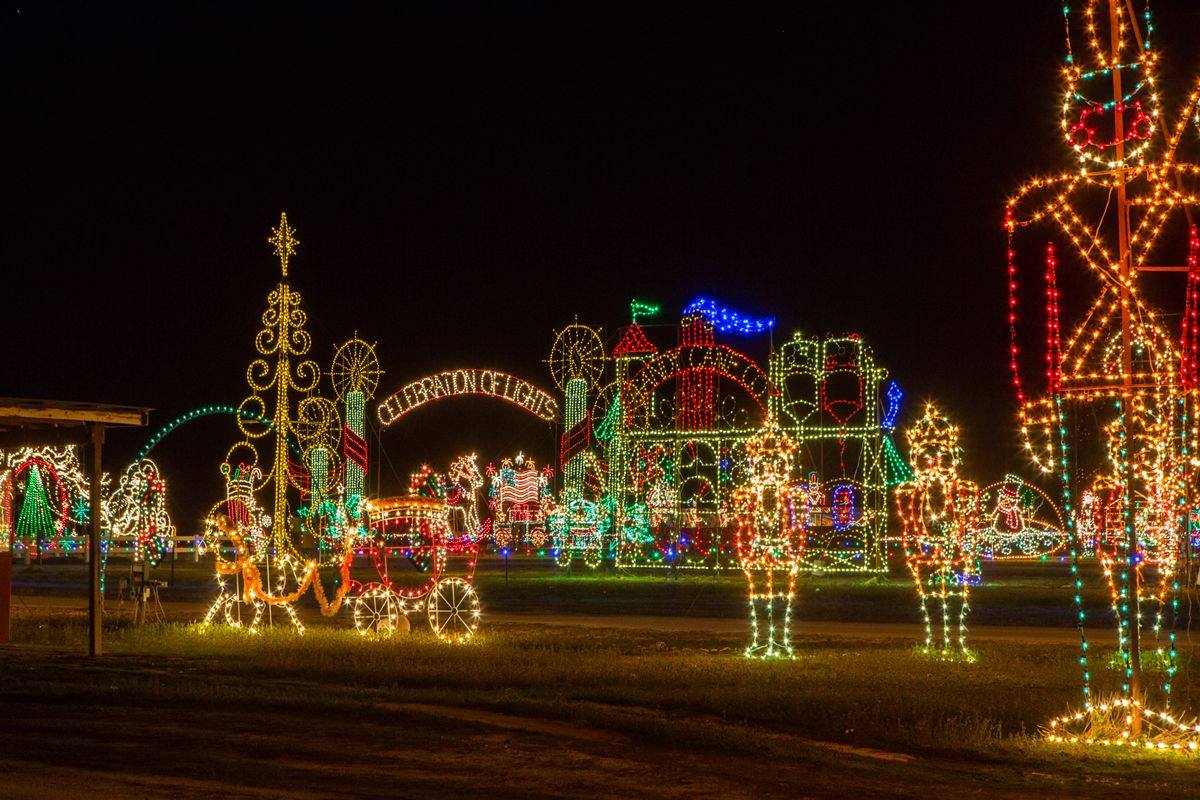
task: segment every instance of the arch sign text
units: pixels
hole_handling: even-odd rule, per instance
[[[499,371],[484,369],[455,369],[431,375],[412,381],[382,401],[378,408],[378,416],[383,426],[387,427],[409,412],[432,401],[462,395],[483,395],[508,400],[545,421],[556,421],[558,412],[558,402],[546,392],[524,380]]]

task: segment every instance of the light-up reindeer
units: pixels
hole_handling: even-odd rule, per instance
[[[736,525],[736,541],[740,565],[748,581],[751,640],[745,651],[746,656],[762,658],[794,656],[790,635],[790,621],[797,574],[805,546],[810,508],[810,492],[805,485],[792,483],[793,457],[797,445],[769,416],[761,430],[748,441],[746,448],[749,462],[748,483],[733,491],[732,504]]]
[[[925,628],[925,649],[934,649],[934,630],[929,607],[932,602],[940,606],[941,652],[947,655],[955,650],[967,655],[966,618],[969,611],[969,587],[975,562],[966,545],[967,533],[978,526],[978,487],[973,483],[958,476],[961,460],[957,428],[931,403],[926,405],[924,414],[906,433],[914,479],[896,488],[897,509],[903,525],[901,539],[906,562],[915,582]]]
[[[478,512],[478,494],[484,485],[484,478],[478,466],[476,453],[459,457],[450,464],[447,473],[448,484],[445,498],[448,509],[448,519],[450,531],[458,538],[467,539],[476,542],[490,533],[491,519],[485,525],[480,519]]]

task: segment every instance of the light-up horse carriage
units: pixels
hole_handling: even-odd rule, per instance
[[[444,495],[414,493],[409,495],[368,501],[364,541],[359,552],[369,555],[376,578],[365,583],[350,580],[354,624],[361,633],[386,635],[410,629],[409,613],[424,613],[434,633],[445,641],[462,642],[473,636],[479,624],[480,602],[472,584],[480,541],[491,525],[479,523],[472,494],[482,484],[473,456],[457,459],[451,467],[452,482]]]

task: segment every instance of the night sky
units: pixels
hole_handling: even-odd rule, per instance
[[[1063,52],[1060,4],[921,3],[760,6],[688,4],[426,3],[347,8],[347,4],[96,4],[87,10],[47,4],[9,5],[1,30],[6,101],[3,262],[7,271],[2,394],[149,405],[155,427],[194,406],[241,401],[260,314],[279,267],[265,239],[285,209],[302,243],[292,267],[322,365],[353,331],[379,344],[386,391],[431,371],[459,365],[501,368],[553,390],[544,362],[556,328],[578,318],[614,334],[634,297],[661,302],[672,316],[697,295],[713,296],[746,313],[777,316],[780,334],[860,331],[911,399],[936,398],[963,424],[968,468],[985,484],[1019,464],[1006,362],[1003,200],[1025,177],[1070,166],[1057,132],[1058,65]],[[518,410],[485,401],[459,400],[425,412],[383,436],[388,459],[400,475],[426,460],[477,448],[487,461],[520,449],[545,457],[556,435]],[[227,419],[182,430],[155,451],[178,492],[176,513],[192,519],[223,492],[215,466],[234,433]],[[1168,109],[1177,107],[1200,41],[1200,17],[1181,2],[1156,4]],[[109,470],[137,449],[148,433],[112,433]]]

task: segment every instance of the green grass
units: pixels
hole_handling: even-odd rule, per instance
[[[741,618],[745,612],[745,581],[739,573],[682,573],[676,578],[664,572],[631,570],[617,574],[610,571],[556,570],[551,561],[526,558],[514,559],[507,579],[499,559],[483,556],[475,581],[487,610],[498,612],[541,612],[583,614],[619,614]],[[985,583],[971,590],[971,625],[1025,625],[1069,628],[1074,625],[1071,585],[1067,565],[1057,562],[1018,563],[1010,562],[984,565]],[[803,576],[798,584],[797,619],[912,623],[920,620],[914,590],[906,573],[896,568],[890,576],[869,577],[835,575]],[[14,577],[18,594],[78,594],[84,586],[84,566],[78,563],[17,566]],[[179,561],[171,585],[163,591],[163,600],[203,601],[215,595],[210,561],[195,563]],[[1108,626],[1107,590],[1090,564],[1085,567],[1085,596],[1091,619]],[[354,578],[365,582],[377,579],[366,561],[355,566]],[[169,565],[160,565],[153,574],[161,579],[170,579]],[[109,569],[113,586],[121,568],[115,564]]]

